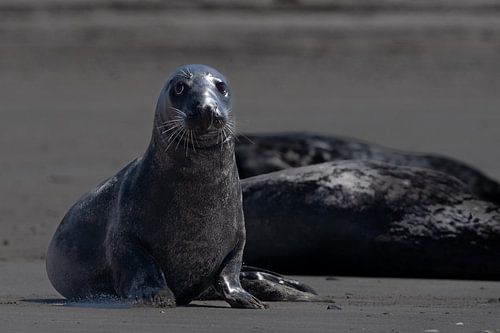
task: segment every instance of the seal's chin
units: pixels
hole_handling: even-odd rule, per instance
[[[170,150],[183,150],[187,153],[199,149],[207,149],[221,146],[226,147],[233,139],[233,132],[226,123],[224,127],[218,128],[212,126],[206,129],[193,129],[187,126],[188,125],[184,122],[172,129],[161,132],[161,136],[165,151]]]
[[[225,129],[225,127],[217,128],[212,127],[212,128],[202,131],[193,131],[193,136],[194,134],[195,139],[201,146],[208,147],[217,145],[224,144],[229,140],[233,138],[231,131]]]

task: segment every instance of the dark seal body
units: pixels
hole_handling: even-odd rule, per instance
[[[157,106],[152,139],[146,153],[81,198],[69,211],[58,228],[49,246],[46,265],[49,278],[56,290],[69,299],[88,299],[110,296],[117,296],[159,306],[188,303],[212,284],[232,307],[263,308],[264,304],[241,288],[239,278],[245,235],[240,186],[234,155],[233,138],[223,131],[230,118],[229,92],[223,76],[214,69],[201,65],[189,65],[178,70],[162,90]]]
[[[265,173],[291,168],[333,161],[348,160],[375,161],[401,166],[407,166],[425,168],[442,172],[459,179],[467,185],[471,191],[481,199],[500,204],[500,184],[487,176],[480,171],[460,161],[438,155],[406,152],[393,149],[351,138],[304,133],[281,133],[268,135],[264,134],[248,135],[251,142],[242,136],[236,146],[236,158],[241,178],[246,178]]]
[[[222,150],[218,147],[200,151],[195,155],[184,156],[184,151],[177,151],[171,163],[159,162],[160,156],[155,156],[156,148],[154,142],[143,157],[139,158],[85,196],[68,212],[56,233],[49,249],[47,267],[50,279],[61,294],[69,298],[82,298],[97,294],[115,294],[114,276],[120,274],[125,267],[153,260],[163,274],[167,285],[175,295],[178,304],[187,303],[213,283],[225,260],[244,240],[244,227],[241,206],[241,195],[235,163],[226,163],[233,158],[229,150]],[[156,279],[162,279],[159,271]]]
[[[477,199],[461,181],[445,174],[427,169],[397,166],[378,162],[340,161],[289,169],[245,179],[242,183],[247,234],[247,243],[244,259],[246,264],[257,265],[291,274],[319,274],[449,278],[500,279],[500,207],[492,203]]]

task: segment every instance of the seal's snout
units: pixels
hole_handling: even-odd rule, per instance
[[[217,103],[214,102],[210,102],[205,104],[198,103],[195,108],[195,110],[196,112],[204,115],[205,114],[209,114],[207,115],[214,114],[217,110]]]
[[[201,132],[206,132],[213,128],[219,129],[222,128],[225,122],[224,118],[218,107],[217,102],[207,102],[205,103],[197,103],[194,107],[191,115],[187,119],[187,124],[189,128],[194,129]]]

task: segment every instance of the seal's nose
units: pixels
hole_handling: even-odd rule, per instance
[[[194,108],[193,116],[190,122],[193,127],[198,130],[204,131],[209,130],[212,126],[216,126],[218,122],[219,113],[217,103],[213,102],[208,102],[206,103],[197,103]]]
[[[200,106],[202,112],[207,113],[214,113],[216,111],[217,107],[216,103],[208,103],[208,104]]]

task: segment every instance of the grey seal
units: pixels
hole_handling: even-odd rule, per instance
[[[332,161],[347,160],[376,161],[402,166],[408,166],[425,168],[442,172],[459,179],[466,184],[473,193],[481,199],[500,204],[500,184],[475,168],[463,162],[450,158],[434,154],[405,152],[352,138],[308,133],[290,133],[242,135],[236,142],[236,158],[240,176],[244,178],[280,170]]]
[[[278,171],[242,180],[242,185],[247,234],[247,243],[243,258],[246,264],[261,266],[288,274],[324,274],[347,275],[482,279],[500,280],[500,206],[476,198],[464,183],[443,173],[422,168],[398,166],[380,162],[366,161],[337,161]]]
[[[234,154],[233,119],[231,108],[231,94],[226,78],[216,70],[204,65],[188,65],[178,69],[167,82],[161,91],[156,107],[152,137],[146,152],[81,198],[68,212],[57,229],[48,249],[46,267],[49,279],[57,291],[67,298],[83,300],[105,297],[119,297],[157,306],[169,306],[187,304],[212,286],[232,307],[251,308],[264,308],[265,304],[243,289],[240,282],[240,273],[253,285],[252,281],[261,280],[265,282],[264,296],[272,293],[296,299],[308,298],[310,290],[299,283],[271,273],[260,279],[266,273],[250,269],[241,272],[245,235],[241,190]]]

